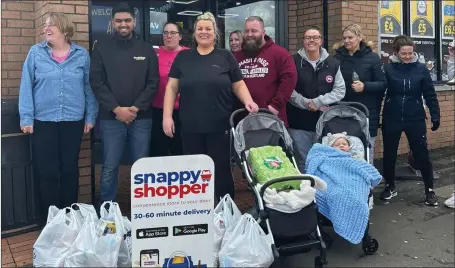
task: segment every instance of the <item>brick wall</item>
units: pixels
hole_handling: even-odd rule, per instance
[[[34,1],[2,1],[1,5],[2,7],[1,20],[2,26],[1,48],[2,58],[1,62],[2,94],[2,98],[17,98],[19,92],[19,88],[22,66],[29,49],[35,42],[34,5]]]
[[[334,1],[328,0],[328,42],[329,52],[333,53],[332,48],[335,42],[341,41],[341,32],[343,28],[350,24],[355,23],[359,24],[362,28],[367,40],[378,43],[378,10],[377,1]],[[288,27],[289,35],[289,51],[293,54],[303,46],[303,32],[304,26],[312,25],[316,25],[323,29],[322,0],[289,0],[289,23]],[[435,132],[430,131],[431,126],[428,121],[428,148],[433,149],[449,146],[454,146],[455,135],[454,134],[454,109],[455,91],[447,91],[445,92],[438,92],[438,98],[440,102],[442,119],[441,124],[441,128]],[[375,154],[375,158],[381,158],[383,152],[381,131],[376,141]],[[407,154],[409,149],[404,133],[399,146],[398,154]]]
[[[43,40],[43,25],[47,16],[51,12],[60,12],[66,14],[75,26],[75,33],[72,40],[88,49],[89,45],[88,6],[88,1],[81,0],[77,1],[62,0],[44,1],[16,1],[8,0],[2,2],[2,94],[2,98],[17,98],[19,93],[19,88],[22,66],[26,56],[29,50],[32,45]],[[91,173],[90,164],[91,156],[89,135],[85,135],[82,143],[79,162],[80,174],[80,181],[79,202],[91,203],[90,171]]]
[[[427,119],[427,131],[428,147],[430,150],[444,147],[455,146],[455,114],[454,110],[455,104],[455,91],[442,91],[437,93],[440,107],[441,111],[441,125],[439,129],[435,132],[431,131],[431,122]],[[383,147],[381,131],[379,131],[376,143],[375,150],[375,158],[382,158],[383,154]],[[407,154],[409,151],[408,142],[403,132],[400,142],[398,150],[398,154]],[[430,118],[429,112],[427,108],[427,117]]]
[[[312,25],[316,25],[322,29],[323,28],[322,9],[322,0],[289,0],[288,20],[289,22],[288,29],[289,37],[289,50],[292,54],[297,52],[303,45],[303,34],[304,26]]]

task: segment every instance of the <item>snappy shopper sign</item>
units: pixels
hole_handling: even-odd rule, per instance
[[[132,238],[132,258],[134,267],[199,267],[204,267],[213,263],[213,230],[210,225],[213,221],[214,193],[214,165],[212,159],[205,155],[191,155],[187,156],[180,156],[145,158],[141,159],[134,163],[131,172],[131,206]]]

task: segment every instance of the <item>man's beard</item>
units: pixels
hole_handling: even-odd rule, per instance
[[[243,46],[242,50],[244,51],[245,55],[249,57],[253,57],[256,56],[259,51],[262,44],[262,42],[261,38],[254,38],[253,41],[255,42],[251,42],[252,40],[245,41],[243,44]]]
[[[131,37],[132,33],[132,31],[122,32],[121,33],[121,29],[118,29],[117,32],[118,35],[123,38],[128,39]]]

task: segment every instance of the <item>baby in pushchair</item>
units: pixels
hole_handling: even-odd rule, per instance
[[[326,247],[321,235],[318,225],[318,214],[314,200],[316,191],[314,188],[318,187],[323,191],[325,183],[317,177],[300,173],[296,167],[297,165],[293,155],[292,141],[283,122],[276,116],[265,109],[260,109],[258,113],[248,114],[245,109],[241,109],[234,112],[231,116],[230,121],[235,152],[233,159],[235,163],[239,165],[255,198],[255,205],[249,213],[257,220],[266,233],[272,236],[272,251],[275,258],[308,252],[316,245],[321,253],[315,258],[315,267],[323,267],[326,263]],[[274,205],[275,198],[284,198],[290,206],[287,208],[276,203]],[[301,201],[297,206],[292,206],[292,200]],[[240,115],[244,115],[243,120],[236,120]]]
[[[368,204],[372,197],[371,189],[383,179],[375,167],[368,163],[369,155],[369,133],[368,110],[365,106],[359,103],[351,103],[341,102],[337,105],[332,106],[321,115],[316,126],[316,134],[318,142],[312,147],[307,156],[306,167],[306,173],[320,177],[327,183],[327,192],[317,192],[316,201],[320,215],[320,223],[324,226],[328,222],[340,236],[355,244],[361,243],[365,254],[374,254],[378,247],[378,242],[369,235],[369,208]],[[324,233],[324,238],[331,242],[330,238]],[[366,161],[357,161],[361,159]]]
[[[344,152],[351,153],[353,157],[353,158],[366,161],[363,157],[362,154],[357,151],[352,151],[355,150],[354,144],[351,140],[351,139],[347,134],[346,132],[341,132],[343,133],[338,133],[334,134],[330,133],[327,134],[327,145],[334,148],[338,149]]]

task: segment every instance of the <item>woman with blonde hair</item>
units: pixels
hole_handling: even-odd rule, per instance
[[[248,111],[257,112],[259,107],[253,101],[244,81],[237,62],[233,56],[228,50],[215,48],[215,44],[219,39],[219,34],[214,16],[207,12],[197,17],[194,27],[194,38],[197,44],[197,48],[182,51],[176,56],[169,73],[169,80],[166,88],[163,111],[163,130],[167,136],[173,137],[175,133],[175,127],[172,115],[176,96],[180,91],[180,114],[181,134],[184,154],[206,154],[213,159],[216,171],[215,190],[216,201],[227,193],[234,197],[234,183],[231,175],[230,162],[230,151],[229,118],[232,111],[233,99],[233,93],[238,97]]]
[[[87,50],[71,41],[73,35],[74,27],[65,15],[58,13],[51,13],[44,23],[44,31],[45,41],[32,46],[23,65],[19,96],[19,103],[20,125],[23,132],[31,134],[33,164],[35,179],[39,186],[42,210],[46,212],[50,206],[67,207],[78,200],[79,176],[78,159],[83,133],[88,133],[93,127],[98,114],[98,105],[89,82],[90,59]],[[59,184],[60,188],[56,188]]]
[[[243,39],[243,35],[241,31],[239,30],[234,30],[236,31],[232,31],[229,36],[229,44],[231,51],[232,52],[236,52],[241,50],[242,49]]]
[[[351,24],[344,28],[342,32],[343,41],[334,46],[336,53],[334,57],[340,61],[340,67],[346,86],[346,94],[342,101],[357,102],[364,104],[369,109],[370,151],[370,157],[369,162],[373,165],[375,140],[377,135],[379,123],[379,118],[382,100],[387,87],[387,83],[379,55],[372,51],[373,42],[367,40],[362,32],[361,27],[357,24]]]

